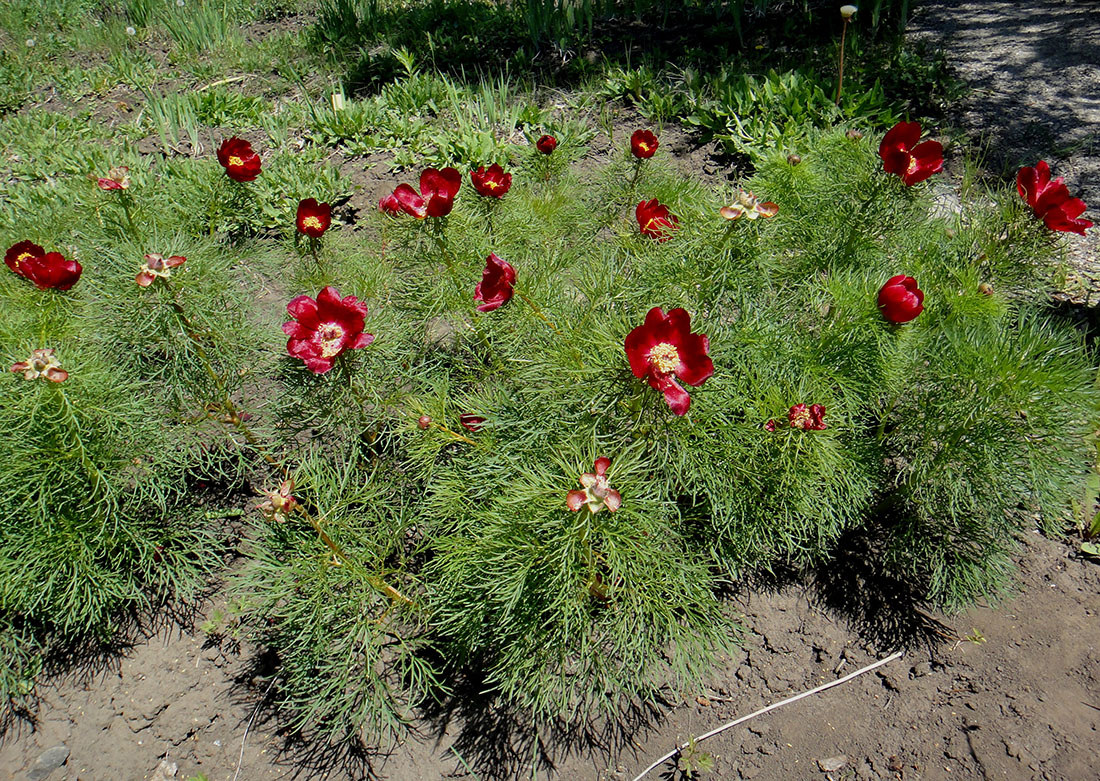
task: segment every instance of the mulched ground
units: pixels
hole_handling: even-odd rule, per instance
[[[265,700],[275,673],[256,650],[209,638],[197,627],[224,603],[216,590],[191,620],[143,630],[120,653],[83,661],[43,683],[34,720],[14,720],[0,738],[0,772],[10,779],[187,779],[202,772],[209,781],[379,777],[393,779],[478,778],[632,779],[649,762],[694,735],[826,681],[836,679],[900,647],[904,657],[858,679],[747,723],[699,746],[715,756],[714,779],[806,779],[1095,779],[1100,720],[1100,564],[1080,557],[1074,547],[1030,532],[1022,537],[1018,592],[995,607],[981,606],[955,617],[927,615],[908,600],[905,585],[861,562],[859,541],[853,541],[852,556],[817,571],[755,584],[729,603],[747,626],[743,652],[725,662],[701,691],[668,695],[666,707],[633,715],[627,726],[591,735],[540,734],[534,739],[519,716],[488,709],[471,690],[440,706],[405,743],[388,754],[358,755],[345,747],[303,742],[284,732]],[[948,119],[974,148],[984,149],[984,168],[992,177],[1011,177],[1019,166],[1044,158],[1093,208],[1087,216],[1100,223],[1100,4],[1091,0],[925,0],[915,14],[911,32],[943,43],[960,76],[974,88]],[[1069,238],[1075,272],[1067,282],[1070,304],[1083,323],[1096,323],[1100,292],[1100,229],[1085,239]],[[369,206],[386,187],[383,176],[364,178],[358,199]],[[695,171],[706,165],[706,152],[683,143],[683,156]]]

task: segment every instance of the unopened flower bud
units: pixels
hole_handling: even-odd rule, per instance
[[[801,163],[802,159],[799,155],[791,153],[787,156],[787,160],[788,164],[792,166],[796,166]]]
[[[856,129],[851,129],[846,132],[847,139],[848,138],[851,140],[859,140],[863,138],[863,133]]]
[[[992,286],[987,283],[981,283],[978,287],[978,291],[984,295],[992,295],[994,291]]]
[[[427,415],[423,415],[418,418],[417,424],[420,429],[424,430],[428,429],[432,422],[432,418]]]

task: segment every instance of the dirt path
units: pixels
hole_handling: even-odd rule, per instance
[[[715,755],[715,779],[929,779],[984,778],[1095,779],[1100,729],[1100,565],[1077,558],[1071,547],[1029,533],[1022,546],[1020,593],[995,608],[979,607],[953,619],[924,615],[904,599],[905,585],[848,561],[784,583],[757,584],[752,594],[731,602],[748,629],[743,652],[725,663],[702,691],[669,695],[669,704],[628,734],[598,736],[596,741],[545,733],[535,745],[520,720],[487,709],[474,697],[445,705],[389,756],[359,757],[340,747],[297,743],[262,704],[273,674],[251,648],[212,643],[200,628],[203,618],[222,607],[216,594],[189,628],[169,627],[139,638],[119,655],[44,682],[36,722],[17,721],[0,737],[0,778],[76,780],[185,779],[202,774],[210,781],[261,781],[285,777],[347,779],[376,775],[391,779],[532,777],[532,760],[541,779],[628,779],[675,744],[738,716],[851,671],[901,645],[907,649],[903,659],[845,685],[729,731],[699,747]],[[926,0],[914,15],[913,34],[942,40],[958,72],[974,89],[949,118],[973,144],[984,145],[989,173],[1004,177],[1042,157],[1093,207],[1087,216],[1100,224],[1100,4],[1091,0]],[[1080,300],[1100,304],[1100,229],[1084,240],[1070,239]]]

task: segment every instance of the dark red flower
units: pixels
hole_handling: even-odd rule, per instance
[[[591,513],[597,513],[605,507],[611,512],[615,512],[621,505],[622,501],[619,492],[610,488],[606,474],[611,462],[607,457],[596,458],[594,465],[594,473],[585,473],[581,475],[580,482],[585,488],[568,492],[566,502],[569,509],[575,512],[586,506]]]
[[[469,413],[460,414],[460,424],[469,431],[474,432],[479,431],[482,426],[486,421],[486,418]]]
[[[9,248],[6,253],[4,259],[6,264],[10,270],[18,274],[23,275],[19,269],[24,262],[35,258],[41,258],[46,254],[44,248],[28,240],[24,240],[17,243]]]
[[[770,433],[774,433],[776,430],[776,425],[775,421],[770,419],[764,424],[763,428]]]
[[[679,219],[670,213],[668,207],[662,204],[656,199],[640,202],[636,208],[636,217],[641,233],[662,242],[668,241],[671,237],[670,231],[678,228]]]
[[[505,173],[499,164],[493,163],[487,170],[483,165],[470,173],[472,184],[478,194],[487,197],[502,198],[510,189],[512,178],[511,173]]]
[[[234,136],[223,141],[216,153],[219,163],[223,166],[228,177],[238,182],[248,182],[254,180],[261,171],[261,162],[259,157],[253,150],[250,143],[246,140]]]
[[[420,429],[425,430],[429,428],[432,422],[432,418],[427,415],[423,415],[418,418],[417,424]]]
[[[516,276],[514,268],[493,253],[486,258],[486,265],[483,271],[482,281],[477,284],[475,291],[475,301],[484,302],[477,306],[478,310],[484,312],[492,311],[507,302],[513,295]]]
[[[823,430],[828,427],[824,422],[825,406],[818,404],[814,404],[808,407],[804,404],[796,404],[789,409],[788,418],[791,428],[806,430]]]
[[[401,203],[394,193],[384,197],[379,200],[379,210],[385,214],[396,215],[402,211]]]
[[[1083,236],[1086,229],[1094,225],[1090,220],[1077,219],[1087,208],[1082,199],[1071,197],[1062,177],[1051,180],[1049,165],[1041,159],[1034,168],[1026,166],[1020,169],[1017,178],[1017,189],[1019,194],[1030,206],[1036,216],[1042,218],[1047,227],[1052,230],[1076,233]]]
[[[916,318],[923,310],[923,304],[924,294],[918,287],[915,279],[905,275],[897,275],[892,277],[883,285],[878,294],[878,306],[884,317],[888,320],[895,323],[906,323]]]
[[[631,150],[632,154],[637,158],[642,159],[649,159],[654,155],[659,145],[657,137],[649,130],[640,129],[633,132],[630,140]]]
[[[448,167],[441,170],[430,168],[423,170],[420,179],[420,191],[419,195],[410,185],[402,183],[394,191],[393,195],[380,201],[380,210],[390,211],[391,199],[395,200],[402,211],[418,219],[447,216],[452,210],[454,199],[461,185],[461,175],[456,169]]]
[[[65,259],[61,253],[55,252],[45,253],[43,248],[29,241],[22,241],[12,246],[5,254],[5,262],[12,271],[35,284],[41,290],[54,289],[63,291],[72,288],[81,276],[82,266],[78,261]]]
[[[536,147],[539,152],[545,155],[551,155],[558,146],[558,140],[552,135],[542,135],[536,142]]]
[[[26,380],[42,379],[57,383],[67,380],[69,376],[68,372],[60,368],[60,364],[54,356],[54,349],[35,349],[27,360],[13,364],[10,369],[11,372],[22,373]]]
[[[179,266],[186,262],[186,257],[180,256],[171,256],[167,258],[158,253],[153,253],[144,255],[144,261],[135,280],[140,287],[149,287],[157,278],[168,279],[171,275],[171,269]]]
[[[664,393],[666,401],[676,415],[685,415],[690,405],[690,395],[676,382],[677,378],[692,386],[699,386],[714,374],[713,361],[708,357],[709,341],[705,335],[690,333],[690,315],[682,308],[671,309],[666,316],[660,307],[654,307],[648,312],[644,324],[632,330],[625,339],[625,348],[632,371],[637,378],[645,377],[652,387]]]
[[[943,148],[939,142],[931,140],[918,144],[921,133],[920,123],[901,121],[887,132],[880,144],[879,154],[883,161],[885,171],[900,176],[906,185],[910,186],[923,181],[943,168]]]
[[[315,198],[307,198],[299,202],[296,217],[296,225],[298,231],[312,238],[318,238],[327,230],[331,223],[331,206],[327,203],[319,203]]]
[[[283,332],[290,337],[287,348],[289,354],[302,360],[310,371],[321,374],[331,370],[335,358],[347,350],[365,347],[373,341],[373,335],[363,332],[368,308],[352,295],[341,299],[339,292],[332,286],[326,286],[319,294],[316,300],[306,295],[298,296],[287,304],[287,311],[297,320],[284,323]]]

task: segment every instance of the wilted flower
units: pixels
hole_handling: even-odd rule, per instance
[[[331,223],[331,206],[327,203],[319,203],[315,198],[308,198],[300,201],[297,209],[296,220],[296,226],[298,231],[312,238],[320,238],[329,227]]]
[[[125,166],[120,166],[109,169],[105,177],[98,177],[94,174],[89,174],[88,178],[94,181],[100,189],[105,191],[124,190],[128,189],[130,185],[129,168]]]
[[[238,182],[248,182],[254,180],[261,171],[261,162],[259,157],[253,150],[250,143],[246,140],[236,137],[232,137],[223,141],[216,153],[219,163],[223,166],[228,177]]]
[[[319,294],[316,300],[306,295],[298,296],[287,304],[287,311],[297,320],[284,323],[283,332],[290,337],[287,348],[289,354],[302,360],[310,371],[319,374],[325,373],[331,369],[335,358],[347,350],[365,347],[373,341],[374,336],[363,331],[368,307],[352,295],[341,299],[338,291],[332,286],[326,286]]]
[[[25,240],[10,247],[5,255],[5,262],[12,271],[35,284],[40,290],[53,289],[65,291],[73,287],[82,274],[82,266],[77,260],[66,260],[61,253],[55,252],[46,253],[42,247]]]
[[[647,314],[644,324],[633,329],[625,339],[625,349],[633,374],[639,378],[646,378],[652,387],[662,392],[671,410],[677,415],[685,415],[690,405],[690,395],[676,382],[677,378],[692,386],[699,386],[714,374],[713,362],[708,355],[709,341],[705,335],[690,333],[690,315],[682,308],[671,309],[666,316],[660,307],[653,307]]]
[[[483,424],[486,422],[486,418],[469,413],[460,414],[459,421],[462,426],[469,431],[474,432],[479,431]]]
[[[884,137],[880,144],[879,152],[886,172],[898,175],[908,187],[923,181],[943,168],[943,147],[938,141],[930,140],[918,144],[921,133],[920,123],[903,121],[896,124]]]
[[[186,262],[186,257],[180,256],[172,256],[165,258],[161,254],[151,253],[144,256],[145,261],[135,279],[136,283],[142,287],[148,287],[158,278],[168,279],[171,275],[171,269],[179,266]]]
[[[918,287],[915,279],[905,275],[896,275],[888,280],[879,291],[877,302],[881,312],[886,319],[895,323],[906,323],[916,318],[923,310],[923,304],[924,294]]]
[[[620,507],[622,502],[620,494],[615,489],[610,489],[606,473],[610,465],[610,459],[602,457],[595,460],[594,467],[594,473],[585,473],[580,476],[580,482],[585,488],[568,492],[566,502],[569,509],[575,512],[586,506],[591,513],[597,513],[605,507],[613,513]]]
[[[69,373],[60,368],[60,364],[54,356],[55,350],[51,349],[34,349],[31,356],[25,361],[13,364],[10,369],[11,372],[22,373],[26,380],[43,379],[57,383],[62,382],[69,378]]]
[[[641,233],[662,242],[668,241],[671,237],[670,231],[676,229],[679,223],[678,218],[670,213],[668,207],[662,204],[656,199],[640,202],[636,208],[636,217]]]
[[[390,197],[396,202],[401,210],[418,219],[447,216],[452,211],[454,199],[461,185],[461,175],[456,169],[449,167],[441,170],[429,168],[422,172],[419,183],[421,192],[418,194],[410,185],[403,183],[398,186]],[[380,202],[380,210],[389,211],[392,203],[388,198]]]
[[[770,433],[774,433],[776,430],[776,424],[774,420],[770,419],[764,424],[763,428]]]
[[[994,289],[990,284],[982,282],[978,286],[978,292],[984,295],[990,296],[994,293]]]
[[[828,427],[824,422],[825,406],[818,404],[808,406],[800,403],[789,408],[788,417],[791,428],[806,430],[823,430]]]
[[[477,284],[475,291],[475,301],[483,302],[476,307],[479,311],[484,312],[492,311],[506,303],[513,295],[516,276],[514,268],[493,253],[486,258],[486,265],[483,271],[482,281]]]
[[[856,141],[861,140],[864,136],[863,132],[855,128],[847,130],[845,136],[850,140]]]
[[[1062,176],[1051,181],[1049,165],[1041,159],[1034,167],[1025,166],[1019,170],[1017,178],[1017,188],[1019,194],[1033,210],[1035,216],[1042,218],[1047,227],[1052,230],[1076,233],[1083,236],[1086,229],[1094,225],[1091,221],[1077,218],[1086,210],[1086,204],[1079,198],[1071,198]]]
[[[779,210],[779,206],[772,202],[760,202],[752,192],[740,191],[734,203],[719,210],[721,216],[728,220],[736,220],[742,217],[752,220],[762,217],[769,218],[775,216]]]
[[[542,135],[536,142],[536,147],[539,152],[545,155],[551,155],[558,146],[558,140],[552,135]]]
[[[512,181],[511,173],[505,173],[499,164],[494,163],[487,168],[480,166],[477,170],[470,173],[472,184],[475,190],[479,195],[487,197],[501,198],[509,191]]]
[[[281,482],[278,491],[261,491],[266,500],[257,505],[268,521],[275,522],[285,522],[297,505],[297,501],[292,495],[294,488],[294,482],[291,478]]]
[[[654,155],[659,145],[658,139],[651,131],[643,129],[639,129],[634,131],[630,139],[631,151],[636,158],[643,159],[649,159]]]

